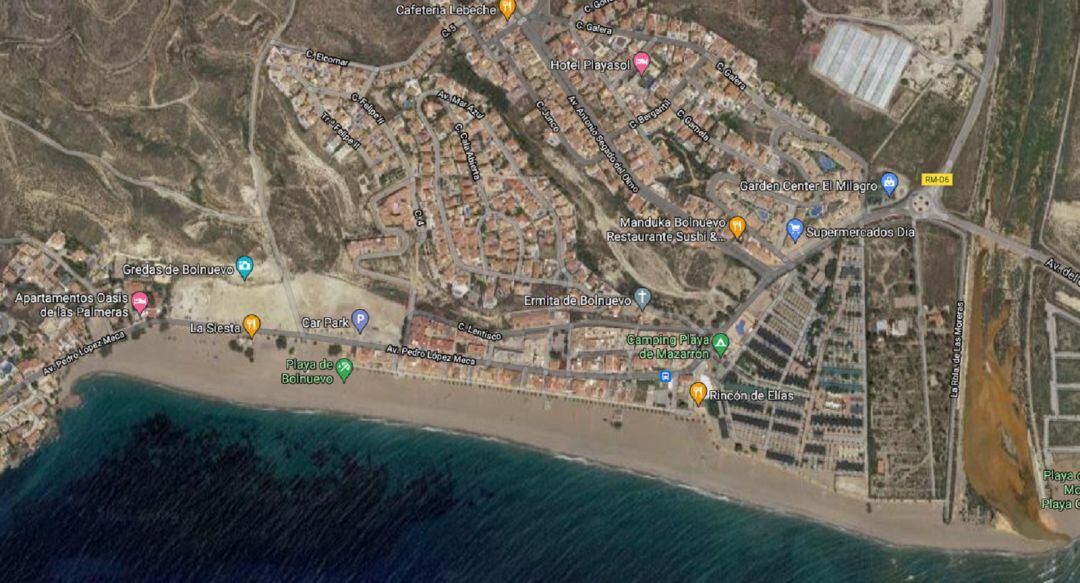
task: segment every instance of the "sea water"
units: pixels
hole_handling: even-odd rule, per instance
[[[805,520],[738,505],[660,481],[488,439],[332,415],[260,410],[205,400],[116,377],[96,377],[79,383],[83,406],[63,414],[60,435],[19,467],[0,476],[0,578],[4,581],[81,580],[312,581],[898,581],[917,580],[1044,581],[1080,578],[1080,560],[1072,549],[1035,558],[895,548]]]

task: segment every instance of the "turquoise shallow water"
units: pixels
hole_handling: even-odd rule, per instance
[[[0,560],[6,581],[71,580],[155,580],[636,581],[895,581],[918,580],[1036,581],[1080,579],[1080,561],[1073,550],[1036,559],[891,548],[817,524],[709,498],[680,487],[484,439],[333,416],[255,410],[188,397],[122,379],[101,377],[80,383],[85,405],[63,416],[61,436],[16,470],[0,476]]]

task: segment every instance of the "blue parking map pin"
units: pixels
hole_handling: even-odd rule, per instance
[[[352,313],[351,318],[352,322],[357,329],[358,333],[362,333],[369,320],[368,312],[362,309],[357,309]]]
[[[793,218],[787,222],[787,232],[794,242],[797,242],[803,233],[804,225],[802,221],[796,218]]]
[[[247,256],[239,256],[236,261],[236,268],[238,273],[240,274],[245,282],[253,269],[253,260]]]
[[[880,183],[887,196],[891,198],[898,185],[898,178],[896,174],[892,173],[884,173],[880,179]]]

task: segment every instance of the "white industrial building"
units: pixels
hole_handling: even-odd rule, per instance
[[[876,108],[883,110],[887,108],[905,67],[915,49],[907,40],[888,32],[872,32],[851,23],[836,23],[828,32],[813,66],[815,72],[831,81],[843,91]]]

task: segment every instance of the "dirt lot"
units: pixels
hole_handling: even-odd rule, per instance
[[[820,11],[830,13],[859,15],[864,16],[882,18],[903,22],[913,21],[922,22],[936,22],[946,19],[955,15],[957,11],[957,0],[946,1],[940,0],[811,0],[811,4]]]
[[[316,0],[307,2],[298,2],[295,14],[283,36],[284,41],[301,46],[308,46],[318,39],[318,50],[373,65],[383,65],[403,60],[409,56],[439,21],[437,17],[417,16],[400,16],[395,13],[398,3],[381,0],[359,0],[348,2]]]
[[[1044,242],[1056,253],[1060,253],[1066,261],[1074,265],[1080,264],[1080,221],[1080,201],[1065,202],[1054,200],[1050,211],[1048,224],[1044,226]]]
[[[875,164],[893,169],[916,180],[920,172],[935,172],[944,162],[953,139],[960,127],[966,108],[950,99],[930,91],[925,95],[874,161]]]
[[[931,307],[954,306],[958,299],[959,255],[961,248],[961,242],[958,236],[947,230],[928,223],[920,223],[917,228],[920,239],[920,258],[922,266],[923,303]]]

